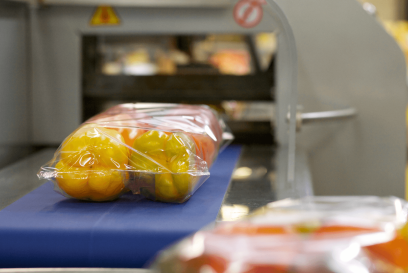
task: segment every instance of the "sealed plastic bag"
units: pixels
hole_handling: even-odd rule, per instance
[[[209,176],[209,168],[216,158],[220,148],[226,141],[223,137],[225,125],[209,107],[173,104],[139,103],[118,105],[88,120],[64,140],[51,161],[42,167],[38,174],[39,178],[52,181],[55,186],[55,190],[68,197],[92,201],[107,201],[115,199],[127,191],[131,191],[135,194],[141,194],[153,200],[167,202],[183,202],[189,199],[193,194]]]
[[[208,230],[198,232],[162,253],[153,264],[153,268],[163,273],[217,272],[215,273],[298,272],[405,272],[408,261],[408,242],[401,240],[407,217],[407,202],[397,198],[361,197],[309,197],[298,200],[285,200],[269,204],[245,219],[234,222],[220,223]]]

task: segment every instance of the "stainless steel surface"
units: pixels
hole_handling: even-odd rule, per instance
[[[27,35],[26,9],[24,4],[4,1],[0,1],[0,35],[1,39],[0,46],[0,126],[1,130],[0,137],[0,168],[1,168],[27,155],[30,151],[30,120],[28,71],[28,59],[27,48],[28,42]]]
[[[276,152],[272,146],[244,146],[240,159],[236,167],[231,181],[225,196],[217,218],[218,221],[229,221],[236,220],[245,216],[254,210],[268,203],[276,200],[276,192],[274,188],[274,184],[276,176],[276,169],[274,160]]]
[[[136,7],[209,7],[213,8],[220,7],[225,7],[231,4],[231,0],[42,0],[41,3],[45,5],[86,5],[90,6],[105,5],[121,6]]]
[[[74,273],[94,273],[98,272],[105,273],[152,273],[155,271],[148,269],[143,269],[109,268],[11,268],[9,269],[0,269],[0,273],[28,273],[47,272],[51,272]]]
[[[0,210],[4,208],[44,183],[44,181],[37,178],[36,174],[41,166],[51,159],[55,150],[53,149],[44,149],[12,165],[0,170]]]
[[[307,152],[300,147],[297,147],[296,151],[295,162],[295,181],[287,181],[285,175],[284,169],[287,161],[288,154],[285,147],[281,148],[279,147],[275,158],[276,166],[276,178],[275,182],[276,196],[276,200],[279,200],[289,198],[301,198],[306,196],[310,196],[314,195],[314,186],[312,182],[312,177],[309,166],[308,157]]]
[[[347,108],[349,109],[345,109],[329,111],[316,112],[302,113],[300,115],[300,120],[302,124],[306,124],[315,122],[328,121],[333,121],[355,117],[357,114],[357,110],[353,108]]]
[[[352,118],[357,116],[357,110],[353,108],[348,108],[346,109],[333,110],[327,111],[311,112],[303,113],[297,110],[296,117],[296,131],[299,132],[304,124],[310,124],[331,121],[338,121]],[[289,122],[290,115],[288,113],[287,121]],[[297,106],[301,108],[300,104]]]
[[[277,28],[278,50],[276,57],[276,89],[272,88],[271,92],[275,91],[276,103],[276,119],[275,123],[276,129],[276,140],[281,147],[287,148],[288,158],[286,165],[286,175],[285,180],[290,183],[295,181],[295,164],[296,136],[296,111],[298,92],[298,61],[296,40],[288,19],[281,8],[279,3],[275,1],[267,1],[264,9],[266,14],[273,19]],[[290,114],[289,122],[285,122],[288,111]],[[273,121],[271,116],[271,123]]]
[[[376,6],[368,2],[365,2],[363,5],[364,10],[369,14],[375,16],[377,15],[377,10]]]
[[[300,99],[298,104],[303,104],[302,98],[307,98],[313,111],[324,111],[324,102],[328,100],[355,107],[359,113],[355,118],[345,121],[326,123],[314,123],[303,127],[297,138],[298,145],[306,151],[309,158],[315,193],[319,195],[394,195],[403,198],[405,194],[406,130],[405,112],[407,103],[406,67],[404,55],[393,38],[388,34],[377,20],[365,11],[357,0],[311,0],[307,1],[287,0],[274,0],[281,6],[291,25],[296,39],[299,63],[298,86]]]
[[[246,216],[255,210],[271,202],[287,198],[298,198],[313,195],[313,188],[309,171],[306,154],[299,149],[296,154],[295,171],[296,180],[291,183],[286,182],[286,165],[288,158],[288,154],[287,150],[279,148],[274,148],[270,146],[257,145],[243,146],[243,151],[235,170],[218,215],[216,221],[234,221]]]
[[[226,7],[231,4],[231,0],[10,0],[8,1],[23,2],[31,4],[38,1],[40,4],[47,5],[68,5],[91,6],[110,5],[114,6],[137,7],[192,7],[215,8],[219,8]]]

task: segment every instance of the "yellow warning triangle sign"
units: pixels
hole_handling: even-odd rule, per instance
[[[111,6],[98,6],[94,13],[90,22],[90,25],[95,26],[114,25],[118,25],[120,24],[120,20],[115,11]]]

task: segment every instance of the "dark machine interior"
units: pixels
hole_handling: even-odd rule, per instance
[[[262,46],[262,40],[271,39],[273,33],[252,36],[231,34],[203,35],[182,35],[106,36],[82,36],[82,67],[83,121],[113,105],[126,102],[159,102],[201,104],[208,104],[222,115],[235,136],[234,143],[245,144],[254,143],[270,145],[274,143],[273,128],[270,117],[273,113],[274,92],[270,90],[275,86],[274,71],[275,67],[274,56],[274,49]],[[270,47],[270,41],[266,44]]]

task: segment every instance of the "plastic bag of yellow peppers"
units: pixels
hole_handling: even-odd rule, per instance
[[[139,104],[122,104],[111,108],[87,121],[65,139],[54,155],[53,159],[41,168],[38,174],[38,178],[53,181],[55,190],[67,197],[90,201],[111,201],[130,191],[135,194],[141,194],[148,198],[156,201],[181,203],[189,199],[193,194],[209,176],[209,168],[214,161],[221,146],[225,146],[228,141],[222,137],[226,129],[224,124],[213,110],[206,106],[198,106],[175,104]]]

